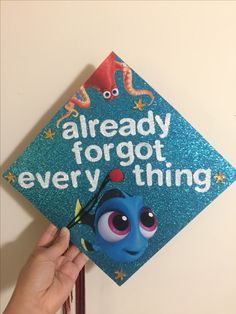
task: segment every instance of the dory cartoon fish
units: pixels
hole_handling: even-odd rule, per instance
[[[81,239],[81,244],[86,251],[95,252],[102,251],[115,261],[123,263],[135,261],[143,255],[148,246],[149,239],[153,237],[157,229],[158,224],[157,219],[151,208],[148,207],[141,196],[131,195],[118,189],[111,189],[105,192],[104,193],[98,202],[97,201],[98,195],[105,185],[104,180],[99,190],[94,197],[84,208],[89,207],[90,209],[86,211],[83,209],[84,214],[78,214],[80,223],[89,225],[93,230],[95,234],[95,242],[91,243],[85,239]],[[109,179],[114,182],[111,178],[114,177],[114,172],[109,174]],[[93,206],[96,201],[97,205],[91,214]],[[115,169],[117,175],[119,169]],[[116,175],[116,182],[119,182]],[[120,179],[123,175],[119,174]]]
[[[94,219],[90,219],[90,226],[94,229],[95,235],[95,242],[93,245],[84,239],[80,240],[85,250],[94,251],[104,251],[109,257],[118,262],[131,262],[136,260],[142,256],[148,246],[148,241],[155,233],[157,229],[157,220],[152,210],[144,204],[142,197],[138,196],[132,196],[117,189],[111,189],[104,193],[96,208],[95,212]],[[87,219],[87,224],[89,220]]]

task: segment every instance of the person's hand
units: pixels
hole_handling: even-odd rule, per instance
[[[33,253],[24,267],[19,276],[15,290],[4,314],[55,314],[57,310],[61,307],[69,295],[78,276],[80,271],[87,261],[87,257],[74,246],[69,247],[70,234],[68,228],[62,228],[59,232],[55,226],[51,224],[39,240]]]

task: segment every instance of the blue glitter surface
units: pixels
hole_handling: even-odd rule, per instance
[[[105,137],[100,133],[94,138],[90,137],[66,140],[62,137],[62,125],[68,121],[78,122],[79,117],[70,117],[63,121],[60,128],[56,128],[56,122],[65,112],[64,105],[55,115],[22,154],[9,168],[4,174],[5,178],[10,171],[17,179],[11,184],[21,193],[52,222],[59,227],[65,226],[74,216],[74,211],[77,198],[84,206],[94,193],[89,191],[90,185],[83,172],[88,168],[93,174],[96,169],[100,169],[99,185],[110,170],[120,167],[125,175],[125,180],[120,183],[109,183],[106,189],[115,188],[128,192],[133,195],[142,195],[146,204],[153,210],[158,220],[158,228],[153,238],[149,240],[149,245],[144,254],[137,261],[129,263],[116,263],[103,252],[85,252],[80,242],[82,237],[93,243],[95,240],[95,236],[92,228],[84,224],[77,224],[71,231],[71,240],[117,283],[121,285],[198,214],[231,184],[235,181],[236,174],[235,170],[196,130],[166,101],[139,76],[133,70],[133,86],[137,89],[146,89],[151,90],[155,98],[153,104],[149,106],[144,106],[142,111],[134,109],[134,102],[141,98],[144,103],[148,103],[150,99],[147,95],[139,96],[130,96],[124,88],[122,73],[119,71],[114,75],[120,94],[118,98],[108,102],[94,88],[88,88],[87,92],[91,100],[91,106],[86,109],[77,108],[79,112],[85,116],[87,120],[97,119],[101,121],[112,119],[118,122],[122,118],[131,118],[137,121],[143,117],[147,117],[148,111],[152,111],[155,115],[159,115],[163,121],[167,113],[171,113],[171,118],[168,136],[164,138],[159,137],[161,130],[157,129],[154,135],[143,136],[139,135],[123,137],[118,133],[113,137]],[[101,146],[106,143],[114,143],[115,147],[120,142],[132,141],[135,146],[141,142],[149,142],[152,146],[157,138],[164,145],[163,153],[167,160],[161,162],[156,160],[155,153],[147,160],[140,160],[136,158],[131,166],[123,167],[119,164],[121,160],[115,155],[115,150],[111,150],[111,161],[107,162],[103,159],[95,163],[89,162],[84,159],[82,164],[78,165],[71,150],[75,141],[81,141],[83,150],[88,146],[93,144]],[[176,169],[190,169],[193,173],[198,169],[211,169],[210,189],[204,193],[195,191],[196,184],[187,185],[184,175],[180,186],[176,186],[173,177],[172,186],[154,184],[150,186],[137,186],[132,170],[137,163],[144,170],[148,162],[155,168],[166,171],[168,161],[173,165],[169,168],[173,174]],[[28,171],[34,174],[38,172],[44,177],[46,172],[50,171],[52,175],[59,170],[69,174],[78,169],[83,173],[78,180],[78,188],[74,188],[69,180],[67,188],[62,190],[55,188],[51,181],[48,188],[42,188],[35,178],[33,188],[26,189],[20,186],[17,180],[20,173]],[[50,128],[56,133],[52,140],[45,139],[45,132]],[[115,273],[121,269],[125,274],[123,280],[115,279]],[[215,176],[220,172],[225,176],[224,182],[217,182]],[[118,56],[117,60],[122,61]]]

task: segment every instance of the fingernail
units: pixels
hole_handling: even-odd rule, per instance
[[[65,227],[63,227],[60,231],[60,232],[59,236],[62,237],[66,236],[68,232],[68,229]]]

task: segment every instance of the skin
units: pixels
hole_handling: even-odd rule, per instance
[[[87,257],[82,253],[73,245],[69,247],[70,235],[68,228],[63,228],[59,231],[54,225],[50,224],[47,229],[41,237],[28,261],[20,273],[16,286],[10,301],[3,314],[21,314],[25,313],[38,314],[52,314],[56,313],[67,299],[73,287],[81,269],[82,269],[87,261]]]

